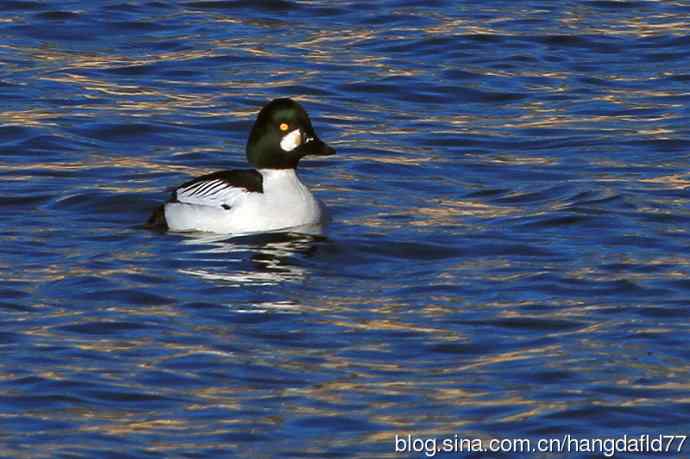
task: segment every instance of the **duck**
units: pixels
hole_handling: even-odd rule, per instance
[[[320,226],[327,224],[330,219],[326,207],[301,180],[297,172],[297,167],[301,159],[308,155],[327,156],[335,154],[335,150],[320,139],[316,134],[306,110],[292,98],[278,98],[269,102],[259,111],[249,135],[245,150],[247,161],[256,169],[239,169],[219,171],[197,177],[175,188],[168,201],[155,209],[145,225],[146,228],[176,232],[203,232],[223,234],[287,231],[293,228]]]

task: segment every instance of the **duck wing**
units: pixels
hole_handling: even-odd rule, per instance
[[[236,201],[250,193],[263,193],[263,176],[255,170],[230,170],[228,171],[221,171],[205,175],[186,182],[174,190],[169,202],[174,202],[230,209]]]

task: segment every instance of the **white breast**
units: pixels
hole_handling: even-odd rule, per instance
[[[306,225],[318,225],[326,223],[327,217],[324,207],[301,181],[294,169],[266,169],[258,171],[263,175],[263,193],[246,193],[235,200],[229,211],[221,207],[174,202],[165,205],[165,215],[170,231],[205,231],[219,233],[239,233],[281,230]]]

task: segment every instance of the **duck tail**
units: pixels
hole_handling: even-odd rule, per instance
[[[166,205],[160,205],[151,215],[143,227],[154,230],[163,231],[167,231],[169,228],[165,217],[164,206]]]

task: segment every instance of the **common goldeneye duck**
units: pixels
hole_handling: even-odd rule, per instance
[[[155,210],[147,222],[146,227],[175,231],[201,231],[217,233],[245,233],[281,230],[308,225],[319,225],[325,223],[327,219],[325,207],[301,181],[296,171],[300,159],[307,155],[332,155],[336,151],[317,137],[307,113],[300,104],[288,98],[282,98],[271,101],[261,109],[253,126],[246,147],[246,157],[257,170],[233,170],[216,172],[193,179],[176,188],[167,202]]]

